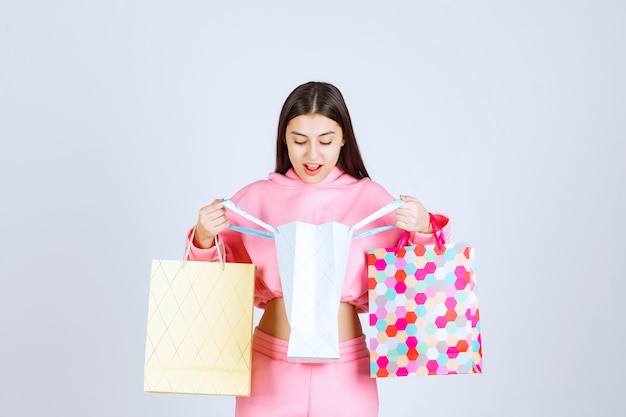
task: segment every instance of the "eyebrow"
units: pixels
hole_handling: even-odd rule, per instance
[[[335,134],[336,132],[331,130],[323,133],[317,136],[319,137]],[[302,133],[295,131],[290,131],[292,132],[288,132],[291,134],[308,138],[308,136]]]

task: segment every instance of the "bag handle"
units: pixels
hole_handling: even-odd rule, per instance
[[[258,230],[250,228],[232,225],[229,225],[229,229],[242,233],[253,235],[266,238],[273,239],[275,234],[278,232],[277,229],[259,219],[252,215],[246,212],[240,207],[227,198],[221,201],[222,205],[234,212],[249,220],[263,228],[269,231],[270,233],[265,232]]]
[[[429,218],[433,232],[436,244],[439,250],[442,251],[443,247],[445,244],[445,238],[443,234],[443,229],[439,222],[433,214],[429,212]],[[405,246],[411,233],[405,230],[401,236],[396,247],[394,251],[394,255],[398,256],[400,249]]]
[[[225,199],[220,202],[225,207],[269,231],[269,233],[250,228],[232,225],[229,225],[229,229],[242,233],[253,235],[266,238],[273,239],[274,235],[278,233],[277,229],[245,211],[229,199]],[[350,234],[370,223],[380,218],[406,203],[404,200],[398,199],[389,203],[360,221],[349,229]],[[354,236],[355,239],[372,235],[395,228],[395,224],[390,226],[384,226],[365,231]]]
[[[445,237],[443,233],[443,229],[439,222],[433,214],[429,212],[430,221],[433,232],[438,249],[441,251],[443,246],[446,242],[445,241]]]
[[[225,268],[226,258],[226,254],[224,245],[222,240],[216,234],[215,238],[215,246],[218,254],[218,258],[222,272]],[[190,236],[189,240],[186,244],[185,250],[183,258],[182,264],[183,268],[188,260],[188,259],[192,243],[195,236],[196,230],[196,226],[194,226]]]
[[[398,199],[389,203],[380,209],[371,214],[350,228],[350,233],[352,233],[366,225],[382,217],[406,203],[404,200]],[[384,226],[365,231],[358,234],[352,238],[360,238],[368,236],[392,229],[396,227],[394,224],[390,226]]]

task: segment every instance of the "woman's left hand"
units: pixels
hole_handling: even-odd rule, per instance
[[[401,229],[411,232],[416,232],[428,234],[432,232],[430,221],[430,217],[428,212],[419,200],[411,196],[400,195],[400,199],[406,202],[406,203],[395,210],[395,226]]]

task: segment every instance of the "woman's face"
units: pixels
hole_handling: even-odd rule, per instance
[[[297,175],[306,183],[314,184],[323,181],[337,164],[341,148],[344,144],[343,133],[340,125],[328,117],[318,114],[296,116],[287,124],[285,137],[290,161]]]

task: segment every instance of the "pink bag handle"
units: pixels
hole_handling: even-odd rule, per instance
[[[430,221],[434,236],[437,247],[441,251],[445,242],[445,238],[443,234],[443,230],[439,222],[433,214],[429,212]],[[408,241],[410,234],[411,233],[405,230],[401,236],[395,249],[394,254],[398,256],[400,249],[405,246]]]
[[[216,235],[214,239],[220,265],[222,271],[225,269],[226,257],[225,258],[226,252],[225,247],[223,241]],[[189,259],[189,255],[193,240],[195,236],[196,230],[196,226],[194,226],[190,236],[189,240],[186,245],[182,263],[183,267]]]
[[[443,233],[443,229],[440,224],[438,220],[436,218],[432,213],[429,213],[429,214],[431,225],[437,246],[440,251],[443,249],[443,245],[445,245],[445,238]]]

